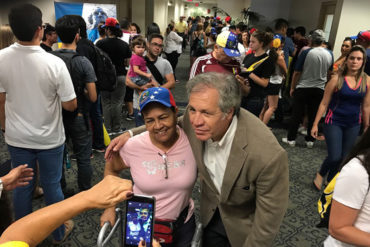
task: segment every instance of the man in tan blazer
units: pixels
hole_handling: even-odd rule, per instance
[[[269,129],[258,119],[250,113],[240,107],[241,92],[238,83],[233,76],[212,72],[198,75],[188,82],[187,87],[189,98],[189,105],[182,122],[180,122],[189,139],[194,155],[196,159],[201,180],[201,209],[200,218],[204,228],[203,247],[225,247],[229,246],[242,247],[260,247],[271,246],[280,226],[288,204],[288,161],[286,153]],[[124,138],[122,136],[112,141],[112,145],[106,150],[119,150]]]

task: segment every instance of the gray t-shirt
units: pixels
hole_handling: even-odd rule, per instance
[[[334,61],[332,52],[322,47],[314,47],[316,48],[311,48],[303,51],[299,56],[297,62],[295,66],[295,71],[302,72],[301,76],[298,82],[297,88],[319,88],[324,90],[327,79],[327,75],[328,71],[333,69],[333,63]]]
[[[165,59],[161,57],[158,57],[156,62],[154,64],[164,79],[165,77],[165,76],[169,74],[173,74],[173,71],[170,63]],[[138,104],[139,99],[139,95],[136,90],[134,90],[133,101],[133,108],[135,109],[139,109],[139,102]],[[151,73],[149,68],[147,67],[148,74],[149,73]],[[154,77],[153,80],[155,80]]]

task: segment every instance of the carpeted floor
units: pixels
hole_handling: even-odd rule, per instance
[[[326,153],[326,147],[324,142],[317,142],[312,149],[307,149],[304,145],[304,140],[302,136],[298,136],[296,148],[291,148],[284,144],[281,145],[287,150],[289,156],[290,178],[290,197],[289,206],[277,237],[276,238],[273,246],[278,247],[299,247],[320,246],[328,234],[326,230],[316,228],[315,225],[318,221],[318,216],[316,206],[317,199],[321,195],[312,188],[312,180],[316,171],[325,157]],[[75,227],[71,235],[61,246],[68,247],[96,246],[96,242],[100,227],[99,219],[102,212],[101,210],[91,210],[74,218],[75,223]],[[180,111],[183,111],[187,101],[185,86],[189,71],[189,60],[188,51],[181,56],[176,72],[177,78],[181,81],[176,86],[173,92],[176,101],[180,107]],[[94,184],[102,179],[104,167],[104,161],[103,154],[99,153],[94,153],[94,157],[92,163],[94,171],[93,178]],[[68,187],[77,191],[77,182],[76,163],[72,161],[72,168],[66,171]],[[2,135],[0,138],[0,163],[4,162],[9,156]],[[286,130],[282,129],[274,128],[273,132],[279,141],[286,135]],[[192,194],[198,208],[199,206],[199,187],[197,183]],[[43,206],[43,198],[34,200],[33,206],[35,210]],[[134,126],[133,121],[126,121],[123,115],[122,127],[130,128]],[[116,235],[114,238],[107,246],[118,246],[118,239]],[[48,239],[39,245],[44,247],[53,245]],[[122,172],[122,177],[126,178],[130,178],[129,171]]]

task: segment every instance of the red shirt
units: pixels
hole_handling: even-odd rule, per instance
[[[189,79],[191,79],[195,76],[201,73],[212,72],[228,73],[232,73],[235,75],[240,73],[240,65],[238,61],[234,59],[233,59],[227,63],[220,63],[217,59],[213,57],[212,53],[210,53],[203,56],[197,58],[192,66],[190,73]]]

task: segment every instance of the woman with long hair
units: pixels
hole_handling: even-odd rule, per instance
[[[324,242],[324,247],[349,246],[369,246],[370,240],[370,196],[369,191],[370,157],[370,131],[368,128],[360,140],[351,151],[349,155],[344,159],[342,168],[336,180],[331,207],[329,223],[329,236]]]
[[[355,45],[352,48],[345,58],[343,70],[333,76],[326,86],[323,98],[318,109],[314,123],[311,132],[312,137],[317,138],[318,134],[318,124],[325,111],[327,110],[324,127],[324,133],[327,146],[328,154],[315,178],[313,182],[315,187],[320,191],[323,181],[323,177],[327,175],[327,181],[329,181],[334,177],[338,170],[339,165],[342,160],[347,154],[354,144],[359,133],[362,121],[365,130],[369,127],[370,105],[370,94],[368,88],[370,85],[370,79],[364,72],[364,68],[366,61],[366,53],[364,47]]]
[[[182,52],[182,46],[183,38],[177,34],[176,30],[175,32],[175,27],[171,22],[166,29],[166,34],[164,50],[165,53],[168,61],[170,62],[176,80],[175,72],[178,61],[178,59]]]
[[[334,72],[338,71],[338,69],[342,68],[344,62],[348,54],[351,49],[355,44],[354,39],[353,41],[350,37],[346,37],[343,41],[343,42],[341,46],[341,54],[339,58],[334,62],[333,69]]]
[[[270,49],[276,51],[278,55],[278,58],[275,66],[275,70],[271,76],[268,85],[266,89],[267,98],[265,101],[265,105],[263,109],[260,114],[259,118],[267,125],[278,106],[279,96],[280,90],[283,80],[287,73],[287,69],[284,57],[283,47],[285,43],[285,38],[279,35],[275,35],[273,43],[273,47]]]
[[[204,31],[204,27],[202,23],[197,23],[196,29],[195,30],[192,34],[192,44],[190,53],[191,65],[193,64],[197,57],[202,56],[206,54],[207,38]]]
[[[9,25],[2,25],[0,28],[0,49],[6,48],[7,47],[13,44],[16,40],[14,35]]]
[[[243,63],[242,75],[248,79],[251,88],[247,97],[243,97],[241,106],[249,111],[259,118],[259,116],[264,105],[264,101],[266,94],[265,89],[268,85],[270,77],[275,70],[275,66],[278,56],[275,50],[269,50],[271,42],[273,41],[273,34],[271,33],[260,31],[255,31],[251,36],[249,45],[251,50],[255,53],[247,55],[244,60]]]

